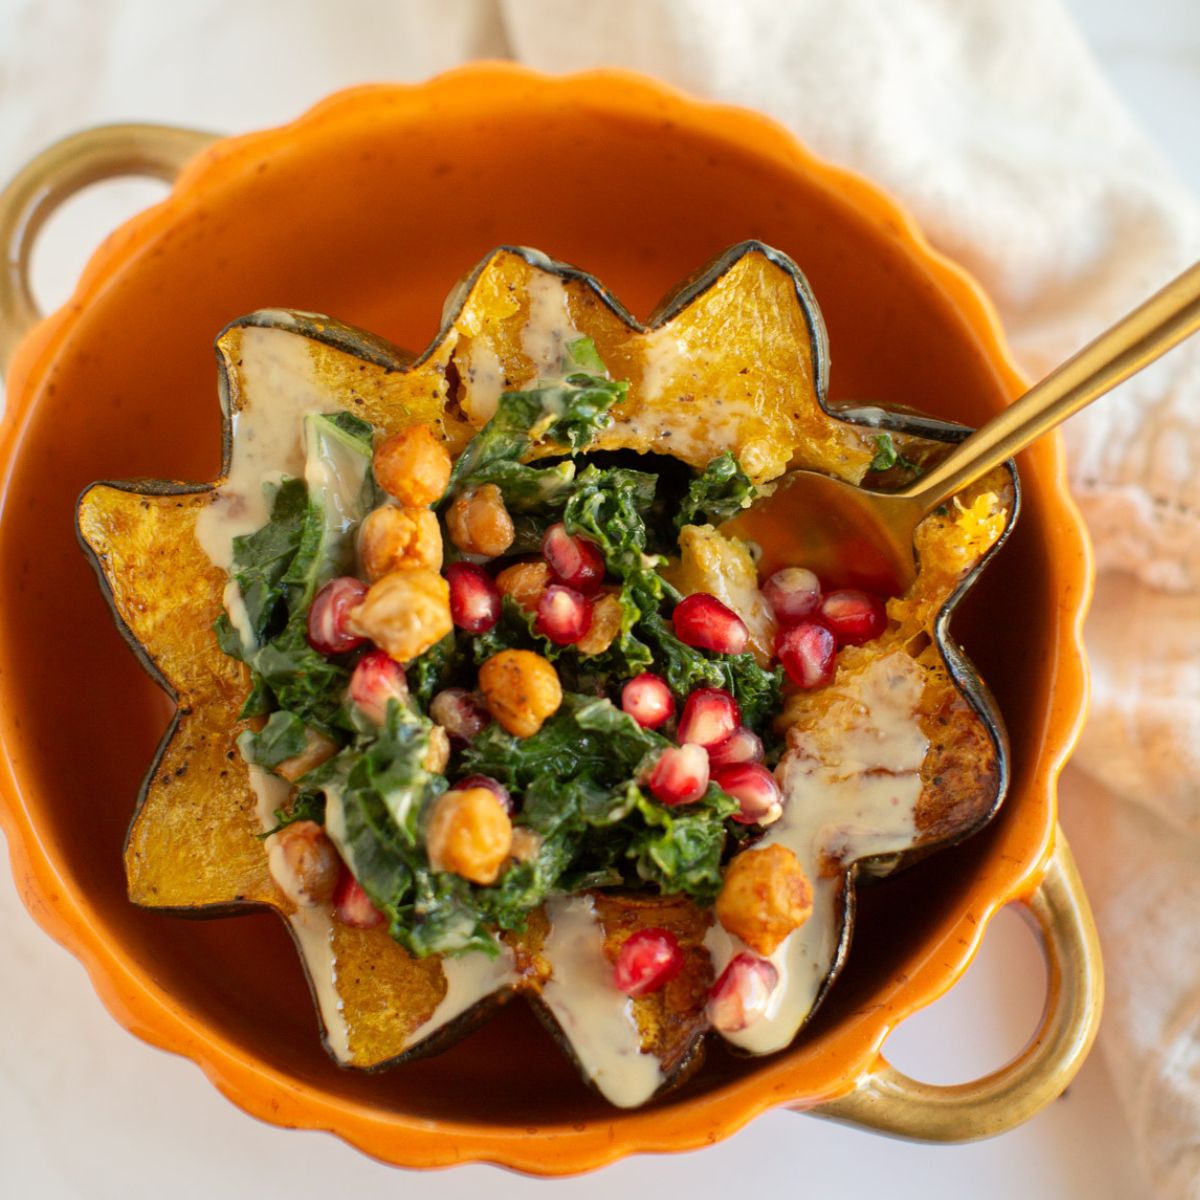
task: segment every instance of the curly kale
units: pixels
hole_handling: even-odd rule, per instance
[[[748,506],[758,493],[734,455],[728,451],[709,462],[704,471],[692,480],[688,492],[675,517],[675,527],[678,532],[686,525],[707,522],[718,526]]]

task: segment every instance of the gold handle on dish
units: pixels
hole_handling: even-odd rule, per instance
[[[4,374],[19,342],[43,318],[30,288],[29,269],[33,244],[44,222],[63,201],[91,184],[119,176],[145,176],[173,182],[187,162],[214,140],[214,134],[169,126],[122,124],[94,128],[66,137],[40,153],[23,168],[0,193],[0,375]]]
[[[1041,930],[1048,967],[1048,996],[1039,1029],[1024,1050],[1006,1066],[976,1081],[955,1085],[930,1085],[910,1078],[881,1057],[876,1065],[849,1094],[810,1110],[815,1115],[861,1125],[899,1137],[936,1142],[968,1141],[1001,1133],[1029,1119],[1064,1091],[1083,1063],[1096,1035],[1103,1001],[1103,978],[1100,946],[1090,910],[1071,852],[1059,827],[1054,850],[1041,883],[1023,903]]]

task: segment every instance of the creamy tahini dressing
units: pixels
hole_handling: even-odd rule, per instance
[[[485,424],[497,411],[500,396],[505,386],[505,375],[499,358],[492,346],[482,338],[476,338],[470,345],[461,374],[464,387],[463,408],[470,420],[477,425]]]
[[[899,651],[870,663],[861,674],[836,687],[843,699],[822,723],[817,736],[793,734],[776,774],[785,799],[784,815],[757,845],[778,843],[793,851],[813,886],[812,916],[769,956],[781,977],[766,1014],[743,1031],[724,1035],[732,1043],[751,1053],[768,1053],[787,1047],[807,1016],[836,954],[838,940],[837,893],[841,871],[834,864],[907,849],[916,839],[915,811],[921,792],[920,770],[930,745],[915,716],[923,687],[922,670],[907,653]],[[705,938],[717,975],[745,945],[715,924]]]
[[[328,400],[319,389],[308,342],[303,336],[281,329],[246,327],[241,333],[240,406],[231,416],[233,440],[229,475],[196,522],[196,539],[213,564],[229,572],[233,563],[233,538],[254,532],[267,522],[270,514],[263,484],[277,482],[285,475],[299,476],[306,464],[302,417],[307,412],[325,408]],[[281,852],[276,836],[265,842],[270,874],[282,893],[297,907],[287,918],[304,961],[332,1053],[341,1063],[350,1061],[348,1029],[336,983],[332,914],[328,905],[311,906]],[[249,781],[256,799],[258,820],[264,832],[276,826],[275,811],[287,805],[292,785],[256,765],[248,765]],[[237,582],[229,578],[223,593],[224,606],[244,644],[252,644],[253,634]]]
[[[540,378],[559,376],[567,344],[581,336],[573,323],[569,310],[567,290],[561,278],[552,274],[535,272],[531,278],[528,290],[529,315],[521,335],[522,350],[532,361]]]
[[[695,367],[704,363],[711,353],[706,347],[693,347],[675,334],[670,324],[643,335],[641,342],[642,375],[638,393],[652,410],[633,417],[628,426],[632,435],[658,441],[662,449],[692,462],[706,462],[723,448],[736,450],[743,466],[754,476],[764,469],[771,448],[745,436],[747,422],[763,427],[757,396],[733,395],[724,390],[715,394],[707,391]]]
[[[240,406],[231,416],[233,439],[230,468],[227,478],[196,522],[196,537],[211,562],[228,571],[233,565],[233,538],[255,532],[267,522],[270,512],[263,484],[278,482],[283,475],[301,476],[306,460],[303,432],[303,415],[328,408],[328,397],[319,384],[309,342],[304,336],[285,330],[248,326],[241,330]]]
[[[649,1099],[663,1082],[663,1073],[658,1058],[641,1050],[641,1035],[634,1016],[632,999],[617,989],[613,981],[613,969],[604,952],[604,932],[589,895],[553,896],[546,905],[550,928],[542,953],[554,972],[543,988],[542,999],[559,1023],[579,1063],[605,1098],[619,1107],[633,1107]]]
[[[641,337],[642,373],[640,393],[645,400],[652,402],[661,399],[668,386],[690,367],[694,359],[687,344],[675,334],[670,324],[648,332]]]
[[[254,645],[256,634],[236,578],[230,576],[227,580],[222,595],[224,608],[243,646],[250,647]]]
[[[516,979],[512,950],[502,942],[497,942],[500,952],[499,957],[492,958],[480,952],[474,952],[456,957],[442,956],[440,963],[447,985],[447,990],[431,1016],[408,1036],[405,1046],[413,1046],[438,1031],[483,999],[512,984]]]
[[[345,1063],[350,1062],[349,1031],[337,986],[332,914],[329,905],[312,906],[303,902],[303,892],[281,853],[276,836],[266,840],[269,870],[280,890],[296,904],[295,911],[287,916],[314,992],[330,1050],[338,1061]],[[275,811],[286,806],[292,787],[287,781],[255,765],[248,765],[249,778],[257,803],[257,814],[263,831],[275,827]]]

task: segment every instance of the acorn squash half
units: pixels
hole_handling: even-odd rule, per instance
[[[300,386],[310,407],[351,410],[385,435],[413,423],[432,423],[455,454],[492,413],[500,390],[519,389],[537,376],[536,351],[523,336],[534,305],[563,304],[575,329],[591,338],[614,379],[629,380],[628,395],[590,448],[673,455],[696,470],[731,449],[757,486],[798,465],[881,487],[936,459],[967,431],[919,416],[870,408],[832,412],[826,405],[828,349],[820,312],[798,267],[783,254],[754,241],[732,247],[670,294],[645,325],[638,321],[592,276],[527,249],[501,248],[489,254],[451,294],[438,335],[419,357],[324,316],[283,310],[258,311],[231,323],[217,338],[218,384],[224,419],[224,478],[230,469],[234,421],[269,387]],[[589,1077],[586,1057],[543,995],[554,970],[543,954],[550,922],[535,912],[524,934],[510,934],[503,969],[460,975],[439,957],[412,958],[382,929],[356,930],[334,922],[314,931],[272,879],[248,769],[235,747],[250,678],[244,665],[222,653],[213,634],[226,580],[196,540],[196,523],[223,480],[207,484],[154,481],[96,483],[79,500],[77,529],[124,636],[177,709],[140,792],[127,839],[125,861],[131,902],[184,915],[224,915],[267,905],[285,918],[303,956],[330,1051],[342,1065],[371,1071],[446,1047],[513,994],[526,994]],[[890,629],[879,641],[844,651],[833,685],[788,696],[778,721],[805,770],[837,771],[838,742],[828,731],[863,722],[863,691],[883,668],[904,680],[927,750],[908,770],[919,777],[912,824],[873,844],[813,830],[820,932],[812,941],[814,980],[805,1002],[770,1045],[744,1044],[758,1053],[786,1045],[828,992],[850,948],[855,880],[896,870],[981,828],[1004,798],[1007,750],[1002,721],[986,689],[949,633],[952,610],[1009,531],[1017,513],[1017,477],[1011,465],[997,470],[923,523],[918,534],[919,574],[906,595],[889,600]],[[679,1082],[701,1062],[708,1027],[704,1002],[713,977],[711,916],[685,898],[596,892],[592,898],[608,958],[635,929],[666,926],[685,950],[686,968],[666,989],[631,1002],[643,1054],[656,1059],[655,1092]],[[735,588],[738,565],[717,532],[694,535],[715,553],[687,552],[674,577],[683,591]]]

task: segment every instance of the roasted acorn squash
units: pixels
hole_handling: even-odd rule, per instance
[[[536,378],[544,349],[525,334],[537,305],[563,306],[573,327],[591,338],[614,379],[631,381],[612,424],[587,448],[668,454],[699,470],[727,449],[735,452],[754,484],[766,484],[794,465],[885,486],[899,462],[931,462],[964,431],[915,416],[868,409],[831,413],[825,403],[828,351],[819,311],[796,264],[772,249],[751,241],[730,249],[673,293],[643,326],[592,277],[529,250],[502,248],[487,256],[448,299],[441,331],[419,358],[323,316],[280,310],[258,311],[227,326],[216,342],[228,474],[234,423],[270,389],[291,389],[296,408],[347,409],[387,435],[416,422],[434,425],[455,455],[492,414],[501,390],[519,389]],[[524,933],[509,934],[503,963],[457,974],[438,957],[413,958],[381,929],[312,928],[272,879],[247,766],[235,748],[250,679],[244,665],[222,654],[213,635],[226,579],[197,541],[196,524],[220,485],[150,482],[93,484],[78,503],[78,530],[125,637],[178,708],[138,800],[124,853],[130,899],[147,908],[216,915],[266,905],[285,917],[305,960],[331,1052],[343,1065],[373,1070],[442,1048],[516,992],[528,996],[589,1077],[595,1074],[578,1035],[557,1022],[545,949],[551,923],[536,913]],[[790,746],[787,770],[845,786],[846,736],[873,737],[871,705],[910,704],[922,734],[903,763],[859,763],[852,785],[879,774],[909,777],[916,797],[912,824],[873,839],[852,828],[811,830],[819,921],[805,952],[813,976],[804,998],[768,1038],[730,1039],[756,1053],[787,1045],[833,983],[850,944],[854,882],[860,874],[885,874],[977,830],[1002,802],[1006,781],[1006,746],[1001,719],[981,682],[949,634],[953,608],[1011,527],[1017,510],[1016,471],[1000,469],[925,522],[918,533],[919,576],[907,594],[889,601],[890,629],[879,641],[844,651],[833,685],[790,695],[777,721]],[[654,1060],[652,1092],[677,1082],[701,1063],[706,1034],[705,1003],[719,946],[708,914],[685,898],[593,893],[607,957],[638,928],[669,928],[685,950],[686,968],[667,988],[632,1002],[643,1054]],[[711,591],[735,607],[749,564],[716,530],[693,530],[672,576],[682,591]],[[769,630],[760,630],[750,649],[769,657]],[[593,1078],[618,1103],[640,1102],[619,1094]]]

